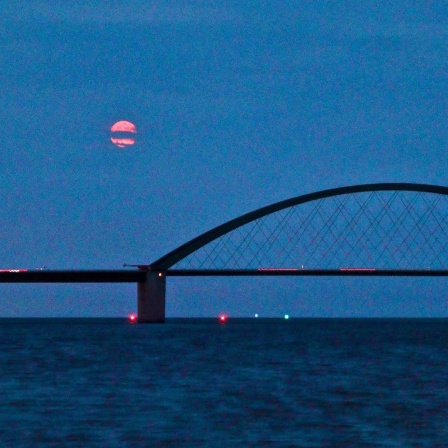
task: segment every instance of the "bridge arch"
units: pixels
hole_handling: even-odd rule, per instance
[[[404,260],[408,264],[403,267],[421,269],[425,266],[446,269],[448,264],[447,252],[448,244],[448,235],[445,230],[448,225],[448,187],[424,184],[404,183],[377,183],[335,188],[298,196],[269,205],[235,218],[200,235],[163,256],[150,265],[151,271],[165,271],[177,266],[184,260],[227,235],[249,224],[288,209],[292,210],[300,205],[321,203],[331,198],[339,198],[333,205],[333,213],[326,222],[322,221],[323,229],[316,229],[316,234],[326,230],[330,231],[337,226],[340,219],[345,219],[343,228],[354,232],[356,242],[350,241],[346,235],[335,247],[340,249],[345,244],[352,246],[359,243],[362,238],[367,236],[370,249],[380,242],[381,236],[375,227],[392,226],[395,220],[397,225],[388,229],[397,238],[397,228],[404,225],[407,217],[409,221],[406,237],[399,236],[399,241],[393,248],[379,248],[382,253],[390,256],[393,260],[391,264],[381,268],[400,268],[398,261],[403,261],[403,255],[395,255],[399,250],[398,244],[414,244],[417,248],[414,255],[419,256],[422,245],[438,245],[434,248],[435,262],[428,253],[414,267],[409,260]],[[352,258],[348,257],[347,262],[355,261],[362,264],[358,267],[365,267],[378,260],[378,256],[368,257],[364,260],[356,254]],[[353,217],[345,210],[348,198],[352,198],[357,210]],[[366,229],[367,224],[360,225],[360,230],[355,228],[364,218],[372,229]],[[327,242],[325,248],[321,248],[321,258],[325,253],[332,244]],[[323,212],[313,207],[313,216],[320,216]],[[345,260],[333,256],[333,263],[343,263]],[[266,236],[269,245],[274,245],[273,236]],[[336,266],[326,266],[326,268],[344,267],[340,264]],[[309,240],[310,244],[323,236]],[[425,224],[429,217],[430,224]],[[312,221],[308,220],[308,227]],[[394,206],[399,211],[394,211]],[[384,224],[386,219],[389,224]]]

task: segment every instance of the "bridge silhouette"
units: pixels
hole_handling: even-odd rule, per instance
[[[0,282],[21,283],[52,283],[56,282],[77,283],[137,283],[138,319],[140,323],[165,322],[166,277],[171,276],[426,276],[448,276],[448,188],[434,185],[402,183],[381,183],[336,188],[303,195],[272,204],[241,216],[200,235],[150,264],[134,265],[118,270],[9,270],[0,272]]]

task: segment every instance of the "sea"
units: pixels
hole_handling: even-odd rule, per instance
[[[172,319],[163,324],[132,324],[126,319],[0,319],[0,447],[326,447],[448,447],[448,319],[247,319],[229,318],[224,322],[214,319]]]

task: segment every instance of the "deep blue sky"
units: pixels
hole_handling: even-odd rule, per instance
[[[21,2],[10,0],[2,8],[0,20],[0,73],[2,148],[0,155],[1,221],[1,268],[46,266],[51,269],[120,268],[123,263],[148,263],[198,234],[239,215],[279,200],[326,188],[370,182],[415,182],[446,185],[448,132],[446,124],[448,89],[448,7],[441,2],[331,1],[150,1],[146,0],[73,2],[50,0]],[[232,315],[280,315],[286,312],[298,316],[401,315],[448,315],[445,280],[391,280],[273,279],[168,279],[167,316],[212,316],[223,310]],[[135,310],[135,285],[2,285],[0,296],[0,316],[118,316]],[[111,145],[108,131],[113,122],[125,119],[137,124],[138,143],[124,151]]]

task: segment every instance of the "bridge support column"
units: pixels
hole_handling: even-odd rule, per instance
[[[146,277],[146,282],[140,282],[137,284],[138,302],[138,323],[161,323],[165,322],[165,306],[166,284],[166,277],[165,272],[161,271],[157,272],[148,271]]]

